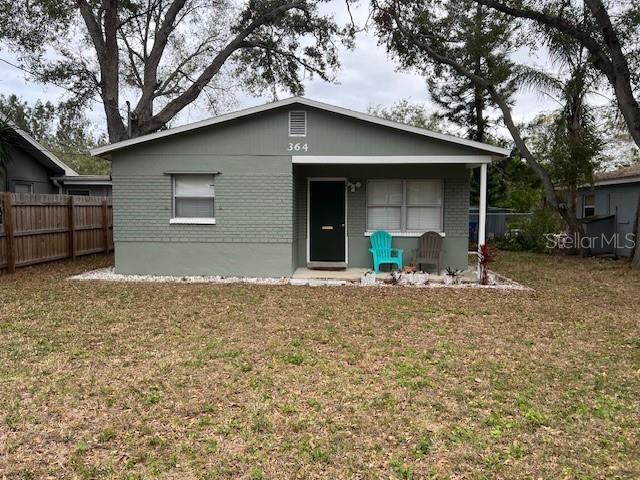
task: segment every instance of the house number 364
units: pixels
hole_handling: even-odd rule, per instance
[[[289,143],[288,146],[288,151],[308,151],[308,147],[307,143]]]

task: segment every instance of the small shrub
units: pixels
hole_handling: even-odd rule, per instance
[[[541,253],[548,251],[547,246],[546,234],[551,234],[563,232],[563,222],[559,214],[550,208],[539,208],[533,212],[529,218],[521,221],[516,225],[510,225],[511,230],[509,234],[495,242],[496,247],[503,250],[518,251],[531,251]]]

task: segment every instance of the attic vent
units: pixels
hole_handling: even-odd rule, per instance
[[[289,136],[297,136],[302,137],[306,136],[306,111],[289,111]]]

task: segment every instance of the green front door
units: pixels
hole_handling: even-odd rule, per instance
[[[309,185],[309,199],[310,203],[309,212],[309,243],[309,262],[315,262],[346,263],[345,232],[346,234],[345,199],[346,186],[344,180],[310,180]]]

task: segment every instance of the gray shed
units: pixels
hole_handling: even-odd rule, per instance
[[[623,256],[630,256],[634,240],[634,225],[637,213],[640,194],[640,166],[635,165],[613,171],[600,173],[596,176],[594,185],[584,186],[579,189],[578,200],[578,216],[584,220],[586,233],[591,240],[591,244],[595,253],[605,253]]]

